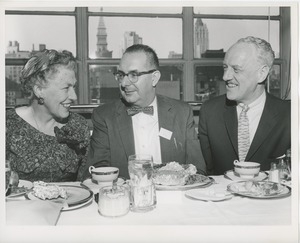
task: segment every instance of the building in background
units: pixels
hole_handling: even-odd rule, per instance
[[[118,98],[118,87],[114,79],[113,75],[114,69],[110,66],[91,65],[89,68],[89,91],[90,103],[95,104],[105,103],[111,100]],[[95,54],[97,58],[101,58],[112,59],[112,51],[108,50],[107,34],[106,27],[104,20],[102,16],[100,16],[99,19],[96,36],[97,38],[97,49]]]
[[[109,51],[107,48],[107,35],[106,28],[103,17],[101,16],[100,16],[97,29],[97,44],[96,57],[99,58],[112,58],[112,51]],[[102,9],[101,7],[101,11],[102,13]]]
[[[168,58],[181,59],[182,58],[182,54],[181,53],[177,53],[174,51],[170,51],[168,55]]]
[[[207,27],[206,24],[204,24],[201,18],[197,18],[195,22],[194,31],[194,57],[197,58],[201,58],[204,52],[205,53],[209,48],[209,32]]]
[[[6,65],[5,68],[5,73],[6,95],[6,105],[10,106],[11,105],[15,106],[16,105],[28,104],[28,100],[22,95],[21,88],[21,79],[20,81],[21,71],[23,67],[24,66],[19,66],[13,65],[15,66],[10,66]],[[20,46],[18,41],[9,41],[7,48],[7,51],[4,58],[26,59],[30,58],[33,55],[38,51],[42,51],[46,48],[46,44],[40,44],[39,46],[39,50],[35,50],[33,44],[33,49],[30,51],[24,51],[20,50]]]
[[[126,49],[131,46],[135,44],[142,44],[143,42],[142,38],[134,31],[126,31],[123,37],[121,47],[122,45],[120,56],[122,56]]]

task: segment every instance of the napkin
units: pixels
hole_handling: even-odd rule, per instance
[[[63,204],[48,201],[36,200],[20,200],[16,201],[6,201],[6,224],[9,225],[56,225],[58,219],[60,215],[60,212],[63,206]]]

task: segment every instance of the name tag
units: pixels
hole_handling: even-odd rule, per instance
[[[162,128],[161,128],[159,132],[159,136],[160,136],[169,140],[170,140],[172,136],[172,132],[166,129]]]

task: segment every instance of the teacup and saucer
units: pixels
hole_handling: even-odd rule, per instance
[[[245,161],[241,162],[237,160],[235,160],[234,163],[234,173],[241,178],[250,179],[254,178],[258,176],[260,171],[260,163],[247,161],[247,162]]]

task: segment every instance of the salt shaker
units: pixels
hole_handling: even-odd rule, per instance
[[[287,179],[289,173],[288,172],[287,164],[286,163],[284,159],[280,159],[280,160],[278,164],[279,176],[281,180],[283,180]]]
[[[276,163],[271,163],[271,167],[269,173],[269,181],[277,183],[280,183],[280,180],[279,171],[277,167]]]

